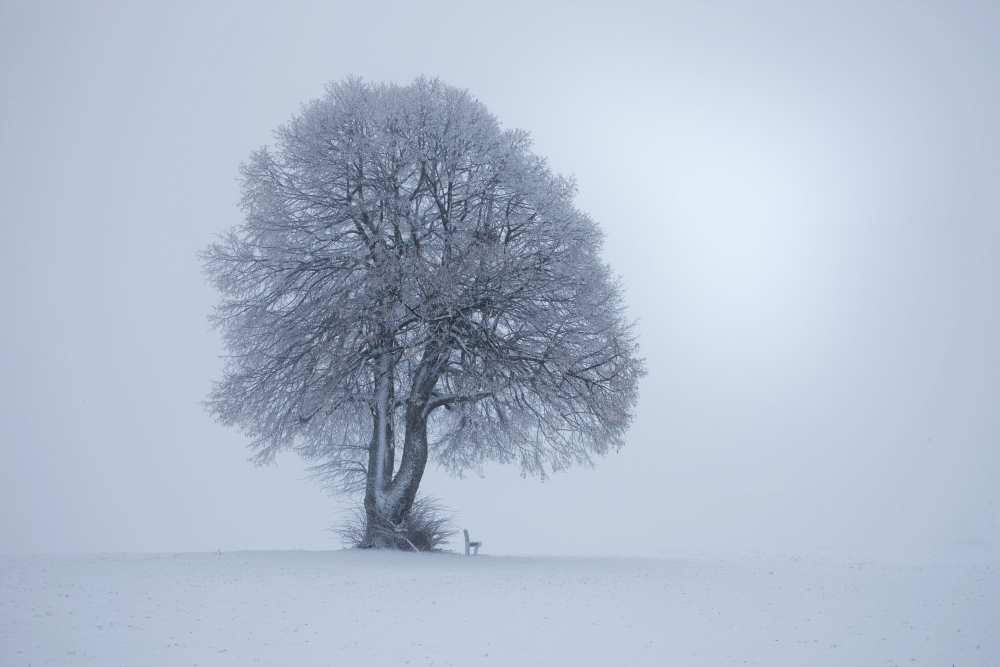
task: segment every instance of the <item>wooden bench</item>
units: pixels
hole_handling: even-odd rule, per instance
[[[478,541],[470,541],[469,532],[467,529],[463,529],[465,545],[465,556],[474,555],[478,555],[478,549],[482,546],[482,542]]]

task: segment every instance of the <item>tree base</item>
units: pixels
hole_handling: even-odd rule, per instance
[[[440,550],[456,532],[451,526],[447,512],[434,499],[418,498],[413,504],[410,510],[398,523],[361,508],[337,531],[348,546],[366,549],[379,549],[422,552]]]

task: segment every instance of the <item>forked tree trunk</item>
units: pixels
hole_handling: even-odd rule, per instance
[[[390,501],[386,509],[388,517],[397,526],[406,517],[413,505],[428,459],[427,432],[427,419],[424,413],[425,404],[407,406],[404,442],[404,449],[399,471],[393,481],[389,496]]]
[[[402,529],[414,502],[428,459],[426,418],[422,414],[423,407],[407,409],[406,432],[404,438],[404,451],[399,470],[390,484],[381,487],[375,472],[377,463],[376,455],[378,431],[373,433],[372,444],[369,450],[369,466],[364,503],[366,518],[366,537],[363,546],[374,548],[392,548],[407,549],[413,547],[402,536]],[[391,471],[384,479],[391,479]]]
[[[410,396],[406,403],[404,442],[400,468],[393,477],[394,457],[392,418],[393,394],[391,388],[386,392],[383,387],[377,387],[375,405],[373,411],[373,434],[369,449],[369,459],[365,499],[367,530],[365,546],[377,548],[411,548],[401,531],[414,502],[428,459],[427,423],[432,393],[439,377],[442,364],[447,356],[446,348],[432,341],[425,348],[421,362],[414,374]],[[380,402],[384,397],[387,402]]]

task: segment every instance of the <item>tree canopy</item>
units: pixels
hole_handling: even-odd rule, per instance
[[[366,488],[366,507],[397,519],[409,509],[429,455],[454,472],[494,461],[517,463],[527,473],[543,475],[621,446],[637,399],[637,382],[643,371],[632,326],[625,317],[621,287],[600,256],[602,236],[595,222],[574,206],[574,182],[552,173],[544,160],[533,153],[527,132],[503,129],[485,107],[466,92],[426,78],[403,87],[353,79],[333,84],[276,132],[274,147],[256,150],[242,167],[244,222],[205,251],[207,272],[222,297],[213,317],[229,351],[224,374],[209,398],[209,408],[223,423],[240,426],[249,436],[258,461],[268,461],[280,450],[291,449],[312,460],[325,479],[344,489]],[[402,457],[395,455],[401,435]]]

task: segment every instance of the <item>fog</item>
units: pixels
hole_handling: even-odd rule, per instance
[[[580,204],[606,231],[606,258],[622,279],[648,368],[628,445],[589,469],[574,469],[540,481],[497,466],[455,480],[431,465],[422,490],[439,498],[491,553],[635,554],[762,553],[905,561],[997,558],[1000,547],[1000,305],[995,294],[1000,274],[1000,8],[990,3],[868,3],[807,8],[801,3],[490,3],[195,5],[8,3],[0,4],[0,188],[5,305],[0,337],[0,552],[173,551],[339,547],[332,527],[358,499],[329,497],[292,454],[263,469],[250,465],[243,435],[214,423],[200,405],[221,368],[222,342],[206,320],[215,299],[196,253],[239,219],[237,165],[329,81],[352,75],[404,83],[423,73],[471,90],[508,127],[525,127],[556,170],[577,177]]]

